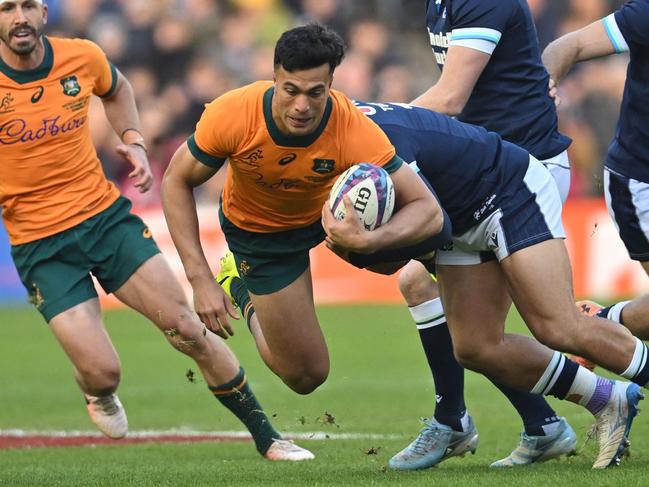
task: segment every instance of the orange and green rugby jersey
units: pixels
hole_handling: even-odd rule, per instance
[[[14,70],[0,59],[0,203],[3,219],[12,244],[17,245],[46,237],[70,228],[104,210],[118,198],[119,193],[115,186],[106,179],[92,143],[88,122],[88,112],[91,95],[110,96],[116,87],[117,74],[101,49],[90,41],[78,39],[63,39],[43,36],[45,55],[40,67],[27,71]]]
[[[359,111],[345,95],[332,89],[322,121],[314,133],[306,136],[288,136],[280,132],[272,117],[271,104],[274,89],[271,81],[260,81],[229,92],[207,105],[194,133],[188,140],[188,146],[194,158],[211,167],[218,168],[228,159],[229,163],[222,199],[222,209],[226,217],[239,228],[253,232],[268,233],[308,226],[320,219],[322,207],[336,178],[349,167],[360,162],[368,162],[385,167],[388,172],[393,172],[403,164],[388,139],[378,126]]]

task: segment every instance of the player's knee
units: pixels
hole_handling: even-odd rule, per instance
[[[575,345],[571,338],[572,334],[570,328],[562,327],[560,329],[557,327],[545,327],[540,329],[535,330],[534,335],[537,340],[546,346],[554,350],[569,352],[575,351]]]
[[[121,378],[121,371],[118,363],[114,364],[96,365],[89,367],[76,367],[89,393],[96,396],[103,396],[111,394],[117,389]]]
[[[296,393],[304,395],[309,394],[315,390],[326,381],[329,371],[329,366],[324,364],[319,366],[315,365],[310,365],[303,368],[296,368],[287,373],[281,375],[282,380]]]
[[[405,267],[400,274],[398,280],[400,292],[410,307],[436,298],[440,295],[437,290],[437,285],[423,266],[417,263],[417,265],[410,264]]]
[[[206,352],[205,328],[199,320],[191,314],[189,310],[178,313],[176,318],[171,325],[162,330],[169,343],[177,350],[189,356],[194,357]]]
[[[481,346],[474,342],[469,343],[454,343],[454,354],[456,359],[461,366],[467,369],[479,372],[481,372],[489,368],[490,359],[490,355],[485,347]]]

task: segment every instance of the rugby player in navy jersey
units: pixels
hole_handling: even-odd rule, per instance
[[[563,201],[567,198],[570,180],[569,162],[566,150],[571,140],[558,132],[556,110],[553,100],[548,96],[549,76],[543,66],[532,16],[525,0],[427,0],[426,5],[426,19],[432,47],[441,75],[437,83],[412,102],[417,105],[456,117],[460,120],[483,126],[525,149],[549,169],[556,181]],[[434,417],[428,422],[414,441],[390,460],[390,467],[397,469],[416,469],[430,467],[449,457],[464,454],[455,444],[477,434],[464,402],[464,371],[453,356],[451,340],[436,284],[422,263],[411,261],[399,276],[400,288],[415,322],[435,382],[436,402]],[[496,466],[525,465],[570,453],[576,442],[576,435],[564,419],[560,418],[542,397],[523,393],[496,384],[515,407],[523,420],[524,430],[519,444],[509,456],[492,464]],[[448,444],[437,440],[441,431],[448,439]]]
[[[564,234],[561,222],[561,199],[555,182],[545,167],[525,150],[501,139],[498,134],[422,108],[406,105],[358,103],[359,108],[376,122],[386,134],[400,155],[433,189],[452,226],[452,247],[442,247],[436,254],[436,269],[455,354],[461,364],[509,387],[568,400],[582,405],[595,416],[600,449],[593,468],[605,468],[618,463],[627,445],[627,438],[641,395],[640,386],[649,383],[648,348],[626,329],[606,319],[581,315],[573,304],[570,262],[563,240]],[[381,235],[364,229],[355,214],[351,201],[345,198],[347,214],[343,220],[336,220],[327,204],[323,206],[322,217],[328,247],[355,265],[365,268],[385,260],[385,251],[392,249],[394,261],[404,260],[397,246],[413,246],[425,238],[415,221],[386,222],[383,233],[400,235],[399,240],[386,244]],[[552,349],[579,354],[633,382],[616,382],[598,376]],[[504,333],[504,323],[512,300],[535,338]],[[474,437],[467,437],[455,447],[474,449]],[[439,429],[438,440],[442,441],[451,434]],[[439,208],[430,208],[430,219]],[[378,252],[383,254],[381,259],[373,259]]]
[[[619,53],[628,52],[630,56],[623,98],[615,136],[609,147],[605,163],[603,180],[607,207],[631,258],[639,262],[649,275],[649,112],[647,108],[649,104],[649,0],[632,0],[610,15],[577,31],[569,33],[554,41],[543,51],[543,61],[557,85],[575,63]],[[598,315],[623,324],[639,337],[649,340],[649,295],[644,295],[631,301],[624,301],[605,308],[591,302],[578,303],[583,312]]]

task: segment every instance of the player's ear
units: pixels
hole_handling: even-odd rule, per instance
[[[43,10],[43,23],[44,25],[47,24],[48,16],[48,8],[46,4],[43,4],[42,8]]]

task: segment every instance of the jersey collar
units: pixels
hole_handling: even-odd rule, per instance
[[[46,78],[49,74],[53,65],[53,50],[50,42],[46,36],[43,36],[44,52],[44,56],[43,60],[39,66],[30,70],[15,70],[0,59],[0,72],[19,84],[24,84]]]
[[[264,94],[263,101],[264,117],[268,131],[276,145],[287,147],[307,147],[317,140],[324,130],[327,124],[331,114],[333,105],[331,97],[328,98],[322,120],[314,132],[310,134],[302,136],[292,136],[283,134],[277,126],[272,116],[272,99],[274,91],[274,87],[270,87]]]

